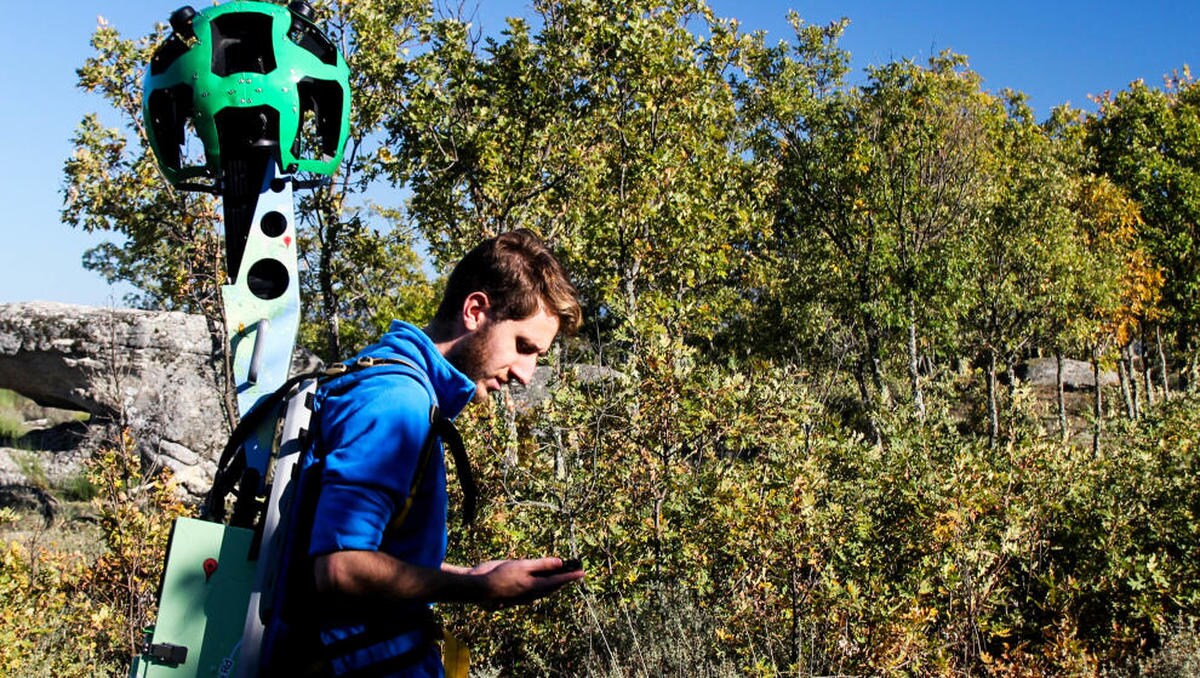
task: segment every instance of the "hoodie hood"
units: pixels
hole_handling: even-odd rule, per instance
[[[474,397],[476,390],[475,383],[451,364],[438,350],[432,341],[422,330],[411,324],[397,320],[393,320],[387,333],[382,336],[378,342],[367,347],[347,363],[362,357],[381,358],[400,358],[411,362],[428,376],[437,398],[437,404],[443,415],[452,419],[457,416]],[[344,384],[348,386],[369,375],[370,369],[345,375],[337,379],[339,388]]]

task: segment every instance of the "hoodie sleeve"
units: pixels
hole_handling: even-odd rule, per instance
[[[310,545],[310,554],[315,555],[342,550],[378,550],[385,529],[409,491],[421,449],[430,431],[429,413],[431,402],[428,392],[413,376],[390,374],[362,380],[352,388],[326,398],[321,407],[321,441],[327,452]]]

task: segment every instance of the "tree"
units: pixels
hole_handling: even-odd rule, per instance
[[[165,35],[161,24],[149,35],[136,40],[123,39],[102,17],[90,43],[97,53],[78,70],[80,88],[99,93],[114,110],[123,127],[106,127],[96,113],[85,116],[72,139],[76,151],[64,164],[64,206],[60,217],[67,224],[90,232],[107,231],[121,235],[124,243],[104,242],[84,253],[83,267],[99,272],[110,282],[127,281],[135,290],[125,301],[136,307],[187,311],[205,316],[214,356],[225,356],[214,371],[214,380],[224,392],[225,419],[232,428],[237,414],[227,349],[228,343],[219,288],[226,278],[216,202],[211,196],[177,191],[164,182],[150,148],[142,119],[142,75],[156,47]]]
[[[1200,88],[1186,71],[1168,80],[1165,90],[1150,89],[1141,81],[1132,82],[1127,90],[1100,98],[1100,111],[1087,121],[1087,143],[1094,151],[1097,171],[1106,175],[1140,205],[1142,223],[1136,234],[1154,265],[1162,269],[1164,321],[1176,337],[1177,346],[1191,362],[1189,386],[1196,384],[1195,367],[1200,357],[1200,344],[1197,339],[1200,322],[1200,145]]]
[[[301,258],[306,262],[308,275],[301,277],[308,303],[303,306],[302,336],[308,345],[328,360],[344,357],[346,344],[358,345],[391,317],[419,318],[427,314],[432,295],[411,234],[397,227],[401,214],[396,207],[372,207],[359,201],[379,177],[379,164],[391,156],[377,133],[400,99],[408,49],[420,40],[420,27],[431,18],[426,4],[415,1],[400,3],[370,2],[330,2],[316,8],[351,65],[355,101],[350,138],[339,175],[329,184],[299,198],[297,213]],[[91,43],[97,53],[79,71],[81,88],[100,93],[119,116],[120,127],[105,127],[97,115],[86,116],[73,140],[77,152],[65,163],[64,222],[92,231],[109,231],[123,237],[123,243],[104,243],[85,254],[85,267],[102,272],[111,281],[126,280],[137,290],[130,303],[149,308],[168,308],[204,313],[214,333],[214,351],[225,351],[219,288],[224,281],[220,220],[214,197],[174,190],[158,173],[141,120],[142,73],[165,34],[164,26],[137,40],[124,39],[102,19]]]
[[[996,164],[992,180],[993,196],[987,213],[973,225],[962,253],[967,274],[968,303],[963,306],[962,326],[967,333],[967,345],[982,359],[985,375],[989,439],[994,445],[1000,434],[997,374],[1001,364],[1011,364],[1012,359],[1048,326],[1055,303],[1057,272],[1069,267],[1074,256],[1071,214],[1063,204],[1070,179],[1069,168],[1057,159],[1051,138],[1032,118],[1032,112],[1021,96],[1009,93],[1004,124],[996,130]]]
[[[856,122],[862,95],[844,84],[848,55],[836,45],[847,24],[845,20],[822,27],[803,24],[797,14],[789,17],[796,32],[795,43],[759,48],[750,54],[746,78],[738,87],[750,147],[771,191],[767,204],[774,204],[771,232],[758,243],[778,280],[752,292],[758,311],[750,327],[776,328],[774,333],[758,330],[762,353],[803,350],[826,364],[838,366],[849,355],[862,406],[870,409],[883,388],[880,361],[883,339],[883,276],[876,224],[862,217],[865,204],[859,198],[865,191],[870,166],[865,160],[871,151]]]
[[[815,299],[846,323],[856,352],[856,380],[862,402],[871,409],[884,392],[883,365],[889,345],[903,334],[907,373],[915,411],[922,417],[925,409],[920,370],[924,328],[947,337],[954,320],[954,299],[960,296],[949,255],[985,205],[990,126],[998,117],[997,104],[981,92],[978,76],[965,69],[965,59],[948,53],[931,60],[927,69],[905,60],[868,70],[868,84],[849,90],[841,81],[843,58],[832,47],[843,26],[834,24],[823,31],[798,26],[796,58],[778,48],[754,65],[757,90],[745,89],[756,132],[752,138],[761,162],[778,162],[776,246],[786,278],[778,306]]]
[[[1162,274],[1138,245],[1136,233],[1141,222],[1137,204],[1119,188],[1103,177],[1087,177],[1079,186],[1073,207],[1078,219],[1079,233],[1087,255],[1087,275],[1076,312],[1087,329],[1096,379],[1094,450],[1099,451],[1103,423],[1102,392],[1100,384],[1100,363],[1112,346],[1124,348],[1138,335],[1137,328],[1142,319],[1154,319],[1163,281]]]
[[[920,373],[922,328],[946,330],[953,324],[955,300],[962,297],[960,272],[953,268],[955,247],[960,247],[969,229],[982,217],[989,194],[992,129],[1001,117],[998,102],[981,91],[980,76],[967,69],[966,57],[947,53],[931,59],[926,69],[907,61],[868,70],[870,81],[864,89],[863,109],[858,115],[872,153],[863,209],[866,220],[878,222],[894,252],[887,253],[894,262],[888,285],[897,291],[899,306],[894,312],[907,338],[907,369],[915,411],[922,420],[926,413]]]
[[[338,360],[372,340],[394,317],[419,321],[432,316],[433,291],[417,251],[417,236],[405,222],[406,214],[399,206],[377,205],[366,198],[383,182],[383,168],[395,158],[383,135],[384,126],[405,107],[405,93],[413,79],[409,53],[425,44],[433,14],[428,3],[421,0],[348,2],[341,0],[321,6],[328,35],[337,42],[350,67],[353,102],[350,135],[340,171],[333,182],[301,197],[298,204],[302,254],[311,275],[304,278],[305,322],[301,331],[303,343],[328,360]]]
[[[733,65],[740,39],[730,27],[715,22],[704,4],[679,0],[609,4],[575,0],[565,2],[538,2],[533,6],[543,28],[535,36],[525,22],[512,19],[501,40],[487,40],[483,55],[473,54],[464,26],[443,22],[434,28],[435,47],[416,61],[420,77],[410,93],[410,106],[390,129],[400,152],[412,164],[400,166],[393,179],[411,186],[413,216],[439,262],[447,263],[482,236],[523,225],[540,233],[559,249],[582,287],[593,326],[631,346],[664,327],[702,343],[712,336],[737,300],[728,283],[748,254],[735,246],[755,227],[754,192],[747,166],[735,144],[736,106],[724,72]],[[691,20],[703,21],[712,35],[701,39],[686,28]]]
[[[128,281],[136,291],[127,302],[140,307],[156,307],[202,313],[211,318],[221,317],[217,289],[223,278],[218,229],[219,216],[214,199],[207,195],[174,191],[161,179],[142,122],[141,76],[157,44],[164,37],[163,26],[139,40],[124,39],[102,17],[90,43],[97,53],[78,70],[80,88],[100,94],[117,115],[123,128],[106,127],[97,114],[86,115],[72,140],[76,152],[64,163],[63,222],[90,232],[110,231],[123,236],[124,244],[104,243],[85,254],[84,267],[101,273],[109,282]]]

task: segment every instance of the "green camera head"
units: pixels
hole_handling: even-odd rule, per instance
[[[349,130],[350,95],[348,66],[336,47],[312,22],[312,10],[305,1],[292,2],[287,8],[266,2],[237,0],[196,12],[190,5],[171,14],[172,33],[153,55],[145,80],[143,114],[149,140],[166,178],[174,185],[202,176],[223,182],[236,161],[273,156],[285,174],[301,171],[333,175],[342,157]],[[189,123],[204,145],[205,165],[185,166],[184,146]]]

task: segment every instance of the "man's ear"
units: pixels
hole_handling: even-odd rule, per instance
[[[469,332],[477,331],[487,320],[490,309],[490,301],[485,293],[481,291],[476,291],[469,294],[464,300],[462,312],[462,321],[464,329]]]

